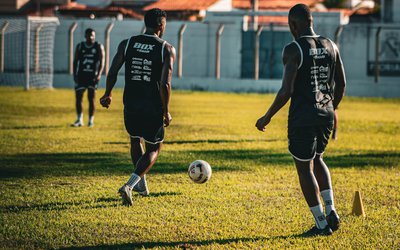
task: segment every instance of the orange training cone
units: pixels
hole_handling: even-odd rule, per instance
[[[356,191],[355,194],[353,205],[352,214],[354,215],[366,217],[363,204],[360,191]]]

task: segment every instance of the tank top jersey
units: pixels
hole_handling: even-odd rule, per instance
[[[100,43],[96,42],[90,46],[87,45],[86,42],[81,42],[78,46],[78,52],[77,75],[79,83],[83,83],[85,84],[93,82],[97,75],[99,71],[100,65]]]
[[[332,43],[329,39],[319,36],[303,36],[293,42],[299,48],[301,57],[294,85],[294,90],[291,98],[291,102],[289,110],[288,127],[297,127],[319,125],[328,125],[333,123],[334,111],[332,102],[334,94],[334,72],[336,61],[336,54]]]
[[[160,84],[164,50],[166,42],[155,35],[141,34],[143,35],[134,36],[129,39],[125,51],[125,85],[123,97],[123,102],[125,107],[125,111],[133,113],[138,113],[147,116],[155,116],[162,115],[162,104],[159,90]]]

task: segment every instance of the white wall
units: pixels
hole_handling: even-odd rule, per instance
[[[400,0],[393,0],[393,4],[392,8],[393,14],[393,21],[396,23],[400,23]]]

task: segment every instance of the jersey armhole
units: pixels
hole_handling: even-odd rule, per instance
[[[128,39],[126,46],[125,44],[124,57],[125,59],[127,51],[129,45],[132,38],[133,37],[129,38],[129,41]]]
[[[334,54],[334,63],[336,63],[336,60],[337,56],[335,47],[337,47],[336,43],[335,45],[333,41],[328,38],[326,38],[330,43],[332,47]]]
[[[161,61],[163,65],[164,62],[164,50],[166,42],[165,40],[162,45],[161,54]]]
[[[297,46],[300,52],[300,61],[299,65],[297,69],[298,69],[302,66],[303,60],[303,52],[301,48],[301,47],[297,41],[293,41]]]

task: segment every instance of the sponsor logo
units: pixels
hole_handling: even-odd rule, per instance
[[[135,81],[140,81],[141,80],[141,76],[139,75],[134,75],[131,79]]]
[[[138,61],[132,61],[132,64],[137,65],[142,65],[142,62]]]
[[[325,48],[310,48],[309,50],[309,54],[310,56],[321,55],[327,55],[328,53],[327,49]]]
[[[94,54],[98,51],[94,48],[91,50],[92,54]]]
[[[140,58],[133,57],[132,60],[143,61],[143,60],[144,59]]]
[[[145,65],[143,68],[143,70],[147,70],[151,71],[152,69],[149,67]]]
[[[132,71],[131,72],[131,73],[136,74],[142,74],[142,71],[138,70],[134,70]]]
[[[142,69],[142,67],[140,66],[132,65],[131,68],[134,69]]]
[[[328,78],[327,74],[321,73],[319,75],[320,78]]]
[[[141,73],[144,73],[142,74],[150,75],[151,77],[152,73],[152,72],[145,71]]]
[[[145,44],[140,43],[136,42],[133,46],[133,48],[137,50],[138,52],[147,53],[148,53],[153,50],[153,49],[155,45]]]
[[[328,72],[329,68],[327,65],[327,67],[321,66],[319,68],[319,72]]]
[[[152,61],[145,59],[144,58],[143,64],[146,65],[152,66],[150,65],[152,65]]]
[[[133,47],[134,48],[139,48],[145,50],[153,50],[153,48],[155,45],[144,44],[136,42]]]
[[[143,78],[144,81],[150,82],[151,80],[152,79],[148,76],[144,75]]]

